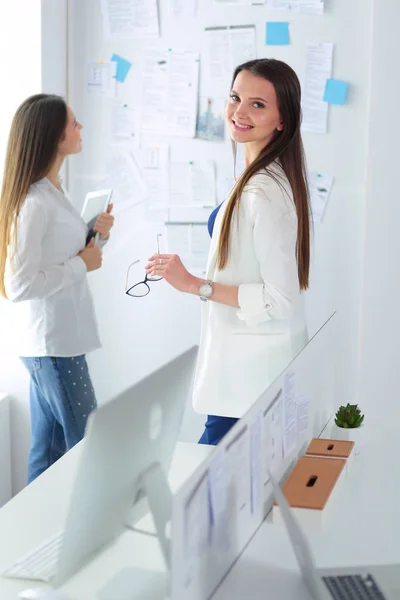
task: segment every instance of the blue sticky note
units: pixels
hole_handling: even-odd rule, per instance
[[[132,65],[130,62],[120,56],[116,54],[112,54],[111,61],[115,61],[117,64],[116,76],[116,80],[121,83],[123,83]]]
[[[289,45],[289,22],[266,22],[266,45]]]
[[[342,81],[333,79],[327,79],[325,89],[323,100],[324,101],[330,104],[343,105],[345,104],[348,86],[347,82]]]

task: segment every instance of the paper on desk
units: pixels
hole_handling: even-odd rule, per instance
[[[233,492],[233,496],[232,501],[234,505],[234,511],[235,517],[248,508],[250,503],[250,448],[249,431],[246,425],[230,443],[226,449],[229,465],[229,485]]]
[[[158,4],[157,0],[101,0],[101,5],[105,37],[109,39],[118,39],[142,37],[155,37],[159,36],[159,27]]]
[[[220,450],[210,464],[208,472],[210,495],[211,540],[212,544],[218,553],[224,554],[229,551],[232,545],[232,539],[233,527],[231,526],[232,510],[233,504],[229,502],[228,483],[228,469],[227,456]]]
[[[198,53],[188,52],[162,51],[153,49],[146,52],[143,73],[142,131],[156,133],[160,135],[169,135],[193,138],[196,132],[197,102],[199,70],[199,57]]]
[[[308,44],[306,58],[306,70],[305,81],[302,104],[303,116],[302,127],[304,131],[319,133],[325,133],[327,129],[328,104],[322,100],[325,90],[326,80],[330,78],[332,73],[333,47],[333,43],[321,43],[319,44]]]
[[[261,411],[258,411],[252,421],[250,429],[250,447],[251,469],[251,510],[252,514],[257,513],[261,505],[263,484],[262,475],[262,415]]]
[[[116,77],[117,63],[113,61],[99,62],[92,61],[88,63],[87,78],[87,87],[88,93],[111,97],[115,97],[116,85]]]
[[[297,433],[301,434],[307,431],[308,427],[309,417],[310,399],[306,396],[300,396],[297,401]]]
[[[255,25],[245,25],[243,26],[215,27],[210,27],[205,29],[205,40],[206,44],[205,59],[206,87],[209,89],[210,93],[223,98],[228,97],[232,78],[234,70],[238,65],[250,60],[256,58],[256,48]]]
[[[193,17],[196,15],[197,9],[198,0],[169,0],[169,4],[170,12],[174,17]]]
[[[332,176],[314,171],[310,171],[308,176],[312,213],[314,222],[321,222],[323,218],[333,184],[333,178]]]
[[[209,491],[208,474],[206,472],[193,491],[184,508],[184,540],[185,564],[185,584],[187,588],[193,578],[200,569],[203,556],[208,546],[210,538],[210,514]]]
[[[128,152],[115,155],[107,161],[107,173],[110,185],[113,189],[113,195],[114,213],[116,214],[143,201],[147,194],[147,190],[145,182],[141,173],[131,153]]]
[[[295,382],[295,375],[294,371],[289,371],[284,375],[282,392],[283,402],[282,410],[283,420],[282,426],[283,428],[283,451],[285,457],[289,455],[296,449],[297,443],[297,412]]]
[[[264,486],[269,480],[269,471],[274,474],[278,472],[283,460],[282,423],[282,390],[279,390],[270,407],[264,412],[263,419],[263,435],[264,457]]]

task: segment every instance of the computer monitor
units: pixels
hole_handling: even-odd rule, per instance
[[[165,524],[171,517],[171,498],[166,479],[179,432],[185,406],[190,397],[192,380],[197,352],[197,346],[190,349],[92,413],[88,426],[76,478],[73,487],[63,540],[55,575],[51,582],[54,587],[60,586],[83,567],[95,554],[120,535],[126,528],[133,506],[139,499],[139,491],[145,487],[165,557],[168,565],[168,541],[165,536]],[[143,516],[140,511],[136,517]]]

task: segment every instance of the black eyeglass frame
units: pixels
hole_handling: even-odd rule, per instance
[[[145,297],[151,292],[148,282],[155,282],[159,281],[164,278],[160,276],[148,276],[146,273],[144,280],[136,283],[128,289],[127,289],[129,274],[131,267],[139,263],[141,259],[137,259],[137,260],[130,264],[127,272],[125,286],[125,294],[136,298]],[[131,294],[132,290],[141,285],[145,285],[147,289],[146,293],[141,295],[137,295]],[[162,237],[162,234],[157,234],[157,254],[160,254],[160,249],[159,238]]]
[[[151,292],[148,282],[156,282],[162,280],[163,278],[157,276],[153,277],[146,274],[144,280],[136,283],[127,290],[127,286],[129,274],[131,267],[140,262],[140,258],[132,263],[128,268],[125,287],[125,292],[128,296],[138,298],[147,296]],[[142,285],[146,285],[147,291],[145,294],[137,295],[131,293],[134,289]]]

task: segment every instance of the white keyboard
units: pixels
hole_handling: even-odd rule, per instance
[[[60,554],[63,538],[63,533],[58,533],[45,541],[34,549],[18,560],[1,575],[4,577],[11,578],[26,579],[50,582],[55,575],[58,558]]]

